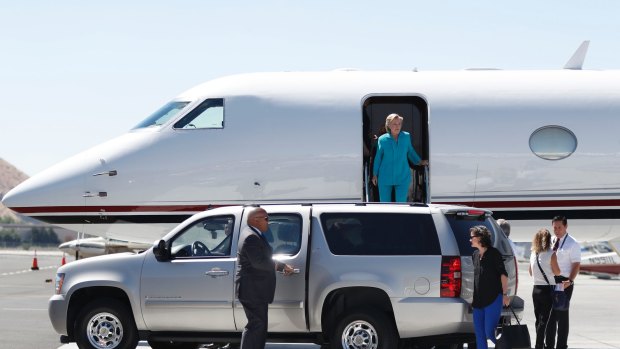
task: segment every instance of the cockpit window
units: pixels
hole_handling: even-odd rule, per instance
[[[174,101],[168,103],[137,125],[133,129],[161,126],[162,125],[179,114],[179,112],[190,102],[182,101]]]
[[[224,127],[224,99],[207,99],[177,122],[175,123],[174,128],[179,129],[220,129]]]

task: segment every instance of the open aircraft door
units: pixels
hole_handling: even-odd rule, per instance
[[[385,127],[385,120],[388,115],[395,113],[403,117],[403,123],[402,130],[410,133],[413,147],[421,158],[430,160],[429,155],[429,127],[428,106],[426,100],[418,96],[370,96],[363,101],[363,133],[364,155],[364,201],[379,201],[377,186],[371,184],[373,162],[376,150],[377,138],[386,132]],[[430,190],[429,171],[428,167],[410,164],[413,170],[413,179],[407,201],[418,202],[430,202]]]

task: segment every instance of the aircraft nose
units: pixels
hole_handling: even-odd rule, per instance
[[[78,167],[70,163],[54,166],[28,179],[6,193],[2,198],[2,204],[16,212],[22,214],[29,216],[49,212],[50,208],[65,206],[83,206],[84,202],[82,196],[86,170],[84,165]]]
[[[21,184],[16,187],[12,189],[3,196],[1,201],[3,205],[18,212],[19,207],[30,206],[30,200],[27,199],[29,195],[23,188]]]

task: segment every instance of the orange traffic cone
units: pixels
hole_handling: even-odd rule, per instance
[[[36,254],[36,250],[35,250],[33,262],[31,268],[31,270],[39,270],[37,258]]]
[[[61,262],[61,266],[66,264],[65,254],[63,252],[63,256]]]

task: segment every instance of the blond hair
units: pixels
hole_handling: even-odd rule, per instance
[[[385,122],[385,128],[389,134],[391,131],[389,127],[389,125],[394,119],[399,118],[402,122],[403,118],[399,114],[393,113],[389,115],[388,115]]]
[[[534,235],[532,242],[531,251],[537,254],[543,252],[548,251],[551,247],[551,234],[548,229],[542,228]]]

